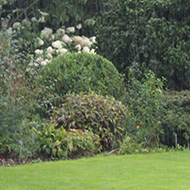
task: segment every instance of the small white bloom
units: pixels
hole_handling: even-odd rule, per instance
[[[43,23],[45,23],[45,17],[49,15],[48,13],[40,11],[41,10],[38,10],[41,15],[41,16],[38,21],[38,22]]]
[[[47,53],[47,58],[51,60],[53,57],[51,53]]]
[[[79,36],[76,36],[72,37],[73,42],[77,45],[78,44],[82,45],[80,46],[82,47],[86,46],[89,47],[93,44],[92,43],[87,37],[83,36],[84,37]]]
[[[46,51],[48,53],[53,53],[54,51],[52,47],[50,46],[49,46]]]
[[[52,33],[54,31],[50,28],[45,27],[41,32],[42,36],[46,39],[48,40],[52,40]]]
[[[81,29],[82,28],[82,24],[81,23],[76,26],[77,29]]]
[[[21,23],[19,22],[15,22],[13,25],[13,29],[19,29],[21,27]]]
[[[68,27],[66,30],[67,33],[74,33],[75,31],[75,27]]]
[[[31,20],[33,22],[37,22],[38,20],[37,21],[36,17],[32,17]]]
[[[83,35],[82,38],[85,40],[89,40],[89,38]]]
[[[83,38],[79,36],[74,36],[71,38],[76,45],[78,44],[82,44],[83,40]]]
[[[37,67],[40,65],[38,63],[34,63],[34,66]]]
[[[58,40],[53,42],[52,41],[52,45],[54,48],[61,49],[63,47],[64,43]]]
[[[42,39],[38,38],[37,40],[39,45],[40,46],[44,45],[44,41]]]
[[[47,62],[45,60],[40,63],[42,67],[43,66],[46,66],[47,64]]]
[[[95,49],[91,49],[90,53],[95,54],[96,54]]]
[[[62,39],[62,41],[66,43],[66,44],[70,44],[72,41],[72,39],[66,34],[65,34]]]
[[[94,36],[93,35],[90,39],[92,43],[96,43],[96,37]]]
[[[84,46],[82,51],[87,53],[91,52],[90,51],[89,47],[85,46],[85,48]]]
[[[90,39],[84,36],[82,36],[83,41],[82,39],[81,44],[81,46],[84,47],[85,46],[90,47],[92,44],[93,43],[89,40]]]
[[[49,63],[52,61],[49,59],[45,59],[46,62]]]
[[[45,16],[44,18],[43,16],[39,18],[38,22],[41,23],[45,23]]]
[[[35,53],[36,55],[40,55],[43,54],[43,50],[37,49],[36,48]]]
[[[63,28],[59,28],[56,32],[57,35],[63,36],[65,34],[65,30]]]
[[[65,54],[68,50],[64,48],[62,48],[55,51],[59,54]]]
[[[31,27],[31,23],[28,19],[24,19],[23,21],[22,19],[22,25],[28,27],[28,28]]]
[[[43,60],[44,62],[44,58],[40,57],[38,57],[35,61],[38,63],[42,62]]]
[[[81,50],[81,46],[82,45],[78,44],[74,47],[79,51]]]
[[[51,40],[54,40],[55,38],[55,36],[53,34],[51,37]]]
[[[48,13],[44,12],[42,12],[42,11],[38,9],[39,13],[43,16],[45,16],[43,17],[50,15]]]

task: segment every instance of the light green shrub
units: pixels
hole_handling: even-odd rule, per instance
[[[37,140],[39,143],[38,152],[39,156],[45,157],[48,158],[63,158],[67,159],[69,157],[75,157],[82,156],[99,152],[101,150],[101,146],[100,144],[98,135],[95,135],[91,132],[86,130],[82,131],[81,129],[77,130],[73,129],[67,130],[62,126],[58,128],[58,124],[51,122],[50,123],[44,126],[42,130],[36,130],[36,131],[39,135]]]
[[[38,96],[39,102],[39,109],[43,109],[45,105],[45,112],[49,105],[58,105],[62,102],[62,97],[69,92],[81,93],[81,91],[85,92],[92,91],[96,92],[97,94],[113,96],[117,99],[120,99],[123,93],[123,89],[124,85],[123,82],[124,78],[119,73],[112,63],[106,59],[105,60],[102,56],[88,53],[68,53],[64,55],[59,57],[58,57],[52,61],[52,63],[44,67],[38,75],[36,79],[36,86],[39,90]]]

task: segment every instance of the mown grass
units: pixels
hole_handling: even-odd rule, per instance
[[[92,158],[85,158],[77,160],[51,162],[16,166],[8,168],[2,167],[0,169],[0,190],[163,190],[190,190],[190,152],[171,152],[169,153],[161,153],[137,155],[113,156],[109,156],[105,157],[101,156],[97,156]]]

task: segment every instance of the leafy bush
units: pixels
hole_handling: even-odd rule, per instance
[[[100,152],[102,148],[100,141],[100,137],[92,132],[87,130],[75,129],[70,129],[68,133],[68,138],[67,136],[69,143],[68,147],[69,155],[70,157],[79,156],[89,155]]]
[[[142,152],[147,152],[147,150],[143,148],[144,142],[143,143],[139,143],[134,139],[130,136],[132,135],[128,133],[126,133],[122,140],[123,141],[119,141],[119,148],[115,149],[108,154],[115,153],[117,153],[119,155],[130,154]]]
[[[39,134],[40,132],[39,140],[40,144],[39,151],[42,155],[50,157],[62,157],[66,156],[67,140],[67,134],[66,130],[61,127],[58,129],[56,129],[57,124],[51,123],[44,126],[44,127],[41,131],[37,131]]]
[[[44,126],[42,130],[36,130],[36,132],[40,134],[39,137],[38,141],[40,145],[38,149],[38,153],[39,152],[41,156],[43,156],[51,158],[66,158],[70,157],[86,155],[86,154],[91,153],[97,152],[101,150],[100,142],[99,141],[99,137],[91,132],[86,130],[86,131],[71,129],[67,131],[62,126],[58,128],[56,123],[51,122],[50,123],[45,126]]]
[[[164,94],[166,99],[166,103],[167,113],[163,118],[163,127],[165,134],[163,137],[162,142],[170,146],[174,146],[175,144],[174,137],[173,133],[176,133],[178,138],[178,142],[179,144],[188,146],[190,137],[190,91],[184,90],[186,91],[179,91],[181,92],[173,91],[166,91]]]
[[[36,84],[39,90],[38,97],[39,101],[40,109],[46,105],[48,109],[48,105],[59,105],[61,102],[62,96],[70,92],[80,93],[81,91],[86,92],[90,90],[102,95],[109,95],[113,96],[118,99],[122,96],[123,90],[123,76],[119,74],[117,70],[112,63],[102,57],[101,56],[87,53],[68,53],[64,55],[57,58],[50,64],[44,67],[38,75],[37,77]]]
[[[126,108],[121,102],[117,101],[112,97],[106,97],[98,95],[93,92],[89,92],[87,95],[82,93],[78,94],[70,94],[65,97],[64,105],[63,103],[59,108],[55,109],[53,116],[54,122],[59,123],[59,125],[63,125],[67,130],[74,129],[81,129],[82,131],[86,130],[92,132],[97,135],[101,138],[101,145],[103,146],[103,150],[109,150],[113,148],[117,145],[117,140],[121,138],[123,130],[120,126],[124,117],[126,112]]]
[[[18,45],[9,33],[1,29],[0,36],[0,63],[1,61],[0,68],[0,126],[0,149],[1,153],[9,152],[15,149],[15,145],[17,142],[17,135],[21,130],[21,125],[23,120],[29,116],[32,109],[32,105],[34,104],[33,93],[28,86],[28,82],[26,78],[23,63],[25,63],[23,58],[23,54],[18,52]]]
[[[126,132],[131,133],[136,142],[146,142],[150,146],[154,146],[155,143],[157,147],[159,147],[160,137],[162,133],[162,129],[161,127],[163,115],[165,114],[165,102],[163,92],[163,80],[156,78],[155,74],[151,71],[147,73],[145,78],[139,81],[133,76],[133,72],[130,70],[130,78],[127,91],[124,100],[125,104],[127,104],[129,108],[129,115],[124,123],[126,127]]]
[[[129,67],[136,65],[140,72],[137,76],[139,80],[143,75],[144,69],[151,69],[160,79],[163,75],[168,81],[167,86],[171,89],[190,89],[190,50],[189,45],[190,25],[189,27],[190,20],[190,16],[189,12],[190,6],[189,0],[180,1],[178,0],[167,0],[169,1],[162,0],[158,1],[152,0],[137,1],[129,0],[123,0],[113,1],[111,0],[107,7],[98,21],[97,38],[97,52],[101,55],[113,62],[117,69],[121,72],[129,73],[128,72]]]

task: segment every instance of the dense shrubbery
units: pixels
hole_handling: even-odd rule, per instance
[[[122,0],[94,1],[89,0],[73,1],[26,1],[9,0],[3,2],[3,10],[0,4],[0,13],[4,18],[7,14],[8,18],[1,19],[0,44],[0,157],[8,155],[12,157],[16,156],[21,160],[28,157],[33,158],[71,158],[86,155],[91,155],[104,151],[116,152],[120,154],[148,151],[147,147],[159,147],[160,143],[174,146],[174,138],[173,133],[177,133],[179,145],[189,144],[190,128],[189,91],[173,92],[164,92],[164,81],[156,77],[166,76],[168,82],[167,86],[171,89],[189,89],[189,74],[190,70],[189,59],[189,26],[190,22],[189,1],[185,0],[163,1],[146,0],[137,2],[130,0],[126,1]],[[115,66],[111,62],[99,55],[95,55],[96,36],[88,38],[82,34],[91,34],[97,26],[97,49],[99,53],[114,62]],[[115,67],[121,72],[127,74],[126,87],[124,89],[124,76],[119,73]],[[102,16],[95,20],[99,13],[94,15],[95,9],[102,12]],[[8,14],[6,10],[11,10],[13,14]],[[57,9],[63,9],[61,15]],[[51,6],[60,4],[55,9]],[[21,9],[12,10],[15,6]],[[91,9],[93,9],[91,13],[86,13]],[[102,6],[106,1],[106,7]]]
[[[66,158],[76,156],[81,156],[96,153],[100,151],[101,149],[100,143],[99,141],[99,137],[93,133],[89,131],[83,131],[79,129],[77,130],[73,129],[67,130],[61,126],[62,127],[57,127],[58,124],[52,123],[50,122],[49,124],[44,126],[42,130],[38,131],[39,135],[39,140],[38,138],[39,145],[38,152],[42,155],[51,158]]]
[[[11,36],[7,33],[2,30],[0,33],[0,92],[0,149],[1,153],[14,150],[15,144],[18,144],[17,138],[17,134],[22,130],[20,126],[23,120],[28,117],[32,107],[35,101],[33,98],[33,92],[29,88],[27,79],[25,77],[25,72],[24,70],[26,61],[23,58],[23,54],[18,52],[18,48],[17,40],[13,40]]]
[[[63,0],[65,1],[60,0],[56,0],[52,1],[48,0],[47,1],[35,0],[36,1],[30,0],[26,1],[22,0],[9,0],[1,2],[0,10],[0,14],[5,17],[9,15],[11,19],[9,23],[9,26],[15,22],[26,18],[29,19],[33,17],[40,21],[39,29],[40,28],[44,27],[44,23],[46,22],[48,27],[52,27],[55,30],[64,25],[69,26],[77,25],[79,23],[84,23],[84,27],[82,30],[83,33],[90,35],[93,31],[94,19],[91,18],[96,15],[103,8],[103,4],[105,0],[100,1],[86,0]],[[41,12],[38,12],[40,8]]]
[[[79,129],[83,131],[87,130],[88,131],[92,132],[100,137],[101,141],[101,146],[103,146],[103,150],[110,150],[118,145],[118,140],[122,138],[123,132],[121,125],[123,120],[126,115],[126,108],[121,102],[117,101],[112,97],[105,98],[104,96],[98,95],[93,92],[86,94],[81,93],[76,95],[74,94],[67,95],[63,104],[58,108],[54,110],[53,120],[60,125],[63,125],[64,128],[68,130],[75,129]]]
[[[127,1],[123,0],[114,1],[107,7],[107,11],[105,11],[99,20],[97,35],[97,45],[98,47],[97,52],[106,58],[112,61],[120,72],[128,73],[129,66],[136,67],[137,73],[136,77],[141,78],[145,70],[150,69],[154,71],[158,78],[164,76],[168,81],[167,86],[171,89],[175,89],[179,90],[186,89],[190,89],[190,53],[189,42],[190,28],[188,23],[190,23],[190,4],[189,0],[180,1],[178,0],[170,1],[160,0],[162,1],[147,0],[138,2],[131,0]]]
[[[141,81],[138,81],[133,74],[135,74],[130,70],[130,74],[128,86],[124,101],[128,106],[130,111],[130,115],[126,118],[126,122],[124,123],[126,127],[126,132],[133,134],[133,138],[138,142],[146,142],[148,146],[155,146],[159,147],[160,137],[162,133],[162,119],[165,113],[165,102],[163,92],[163,81],[157,78],[156,78],[155,74],[149,71]]]
[[[99,55],[84,53],[69,53],[58,57],[52,61],[52,63],[42,68],[36,79],[36,84],[39,89],[38,97],[39,99],[40,106],[42,109],[44,104],[48,106],[53,105],[55,106],[60,104],[62,100],[62,96],[70,92],[80,93],[81,91],[86,92],[90,91],[90,90],[102,95],[109,95],[113,96],[118,99],[122,96],[123,92],[123,76],[119,74],[113,64]],[[48,107],[45,108],[48,109]]]
[[[164,93],[166,100],[166,105],[167,113],[163,118],[163,127],[164,133],[163,137],[162,142],[170,146],[171,146],[175,144],[174,139],[174,137],[173,133],[176,133],[178,137],[178,143],[182,145],[188,145],[190,137],[190,91],[184,91],[179,92],[171,91],[167,91]]]

